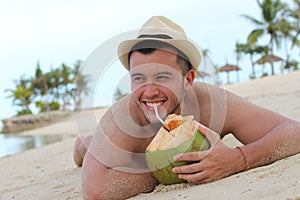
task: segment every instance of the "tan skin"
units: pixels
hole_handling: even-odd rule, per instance
[[[241,152],[237,149],[228,147],[219,139],[230,133],[245,145],[242,149],[247,158],[250,168],[268,164],[274,161],[300,152],[300,124],[292,120],[248,102],[233,94],[220,88],[202,83],[193,83],[195,75],[191,69],[183,78],[178,78],[182,72],[176,61],[176,52],[170,49],[157,50],[150,54],[144,55],[134,51],[130,58],[130,71],[132,78],[132,95],[126,97],[109,109],[102,118],[95,135],[80,139],[75,142],[74,156],[75,162],[79,167],[83,162],[83,173],[82,177],[83,195],[85,199],[122,199],[134,196],[140,193],[152,191],[158,183],[152,176],[150,172],[144,171],[140,173],[133,172],[126,170],[142,165],[135,157],[136,153],[143,153],[155,134],[161,126],[154,116],[154,112],[150,105],[154,103],[160,104],[159,113],[164,119],[169,112],[180,114],[195,114],[194,118],[201,123],[198,128],[207,138],[212,145],[209,150],[200,152],[187,153],[175,156],[174,159],[180,161],[198,161],[189,165],[173,168],[174,173],[178,173],[179,177],[186,180],[192,184],[199,184],[214,181],[244,170],[246,166]],[[123,124],[133,123],[143,127],[152,124],[147,130],[143,131],[144,138],[140,131],[128,134],[131,129],[124,129]],[[184,97],[181,98],[179,91],[184,91]],[[129,113],[123,110],[129,106]],[[189,105],[197,105],[198,109],[194,108]],[[89,148],[87,154],[85,146]],[[117,116],[121,116],[119,121]]]

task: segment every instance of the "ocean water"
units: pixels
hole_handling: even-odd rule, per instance
[[[71,135],[45,135],[25,136],[21,136],[17,134],[1,134],[0,132],[0,158],[3,157],[10,155],[16,154],[27,150],[44,146],[53,143],[58,142],[71,137]]]

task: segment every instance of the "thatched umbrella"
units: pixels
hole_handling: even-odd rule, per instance
[[[227,74],[227,81],[228,85],[230,83],[229,76],[229,72],[233,71],[237,71],[237,80],[239,79],[238,75],[238,71],[242,69],[238,67],[239,66],[229,64],[225,64],[225,65],[219,68],[218,71],[219,72],[226,72]]]
[[[254,63],[257,64],[261,64],[270,63],[271,65],[272,75],[274,75],[274,68],[273,63],[275,62],[282,61],[283,59],[277,56],[273,55],[265,55],[259,59]]]
[[[255,62],[257,64],[271,63],[279,61],[282,61],[283,59],[277,56],[273,55],[266,55],[262,57]]]
[[[197,77],[199,77],[203,78],[207,76],[210,76],[210,74],[203,71],[197,71],[196,74]]]

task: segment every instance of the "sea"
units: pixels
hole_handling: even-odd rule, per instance
[[[57,142],[58,142],[71,137],[70,135],[41,135],[27,136],[19,135],[16,133],[12,133],[6,134],[0,133],[0,158],[7,156],[12,155],[31,149],[40,147]]]

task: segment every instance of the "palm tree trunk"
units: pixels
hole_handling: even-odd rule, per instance
[[[253,58],[253,56],[251,53],[250,60],[251,60],[252,72],[253,78],[256,78],[255,69]]]
[[[231,83],[230,82],[230,79],[229,72],[227,72],[227,84]]]
[[[271,71],[272,75],[276,74],[274,72],[274,66],[272,62],[271,63]]]

